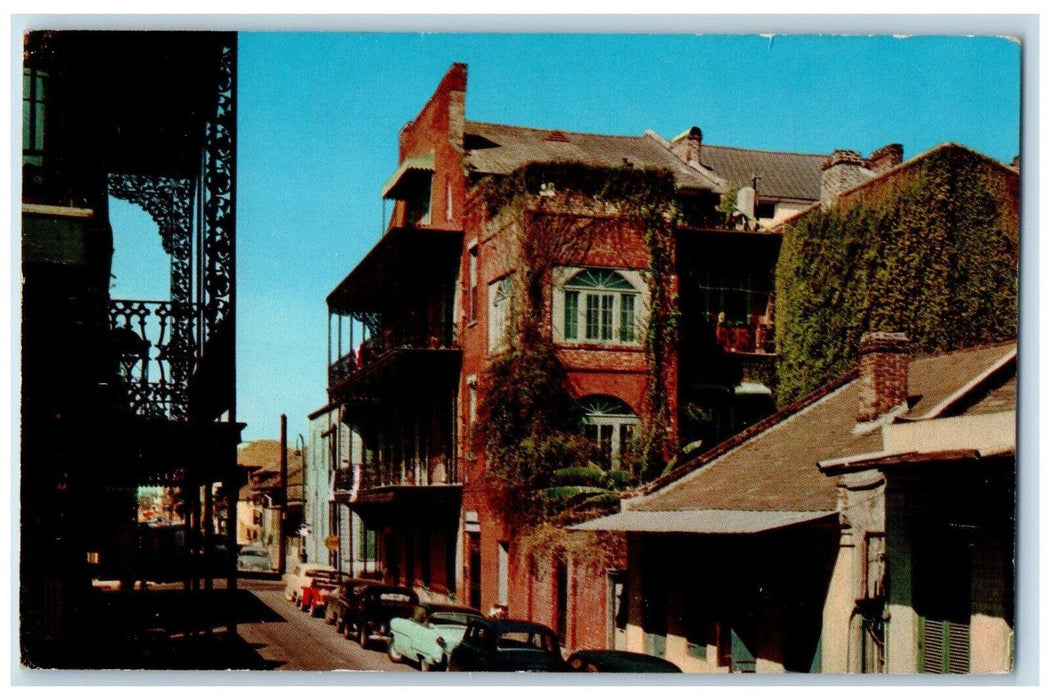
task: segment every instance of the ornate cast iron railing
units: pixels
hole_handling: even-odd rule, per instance
[[[334,475],[333,488],[335,492],[350,493],[352,499],[355,494],[371,489],[390,486],[424,486],[458,484],[452,460],[447,460],[443,466],[444,474],[430,474],[422,464],[405,466],[375,463],[365,463],[337,470]]]
[[[121,376],[127,389],[132,411],[139,416],[181,420],[186,418],[188,380],[195,364],[197,304],[180,302],[113,300],[110,307],[110,317]]]
[[[117,342],[122,373],[127,384],[132,408],[137,414],[181,420],[188,418],[188,382],[196,365],[213,357],[205,348],[220,347],[219,372],[234,373],[233,343],[212,343],[212,338],[231,337],[235,294],[236,70],[236,43],[222,47],[216,68],[215,112],[206,120],[199,173],[192,177],[170,177],[159,175],[109,174],[109,195],[140,205],[156,222],[164,250],[171,258],[170,301],[112,301],[111,320]],[[232,388],[213,401],[222,410],[232,410],[235,404]]]
[[[350,377],[357,367],[356,357],[356,353],[352,352],[337,360],[329,367],[328,374],[328,387],[335,387]]]

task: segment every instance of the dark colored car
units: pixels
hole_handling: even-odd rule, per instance
[[[355,590],[363,586],[377,583],[376,579],[358,578],[350,578],[344,580],[335,588],[327,593],[325,600],[324,616],[326,623],[335,625],[337,633],[344,634],[345,624],[347,617],[347,611],[353,611],[356,605]]]
[[[346,606],[343,618],[343,633],[348,638],[355,638],[362,648],[368,648],[371,641],[378,640],[388,645],[390,638],[390,619],[397,617],[409,617],[419,602],[417,594],[409,587],[371,583],[353,587],[352,605]]]
[[[673,663],[662,658],[640,653],[616,650],[580,650],[570,656],[567,663],[571,671],[584,672],[641,673],[681,673],[681,669]]]
[[[568,670],[562,655],[557,637],[551,629],[538,623],[519,620],[504,620],[476,619],[470,621],[459,645],[452,650],[448,664],[448,671],[526,671],[559,672]]]

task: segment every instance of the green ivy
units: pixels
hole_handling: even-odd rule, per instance
[[[490,217],[506,217],[505,222],[517,224],[504,230],[526,231],[515,270],[521,282],[522,304],[516,311],[516,327],[508,349],[490,364],[487,391],[479,408],[481,437],[485,443],[486,473],[502,509],[514,526],[535,527],[539,521],[572,516],[564,511],[581,509],[591,513],[618,506],[618,487],[658,474],[672,450],[666,429],[669,417],[666,376],[677,324],[671,286],[673,272],[674,180],[670,172],[628,167],[598,167],[575,163],[532,163],[502,178],[486,180],[482,186]],[[605,474],[588,463],[594,447],[582,437],[564,372],[548,330],[541,327],[542,309],[552,266],[566,263],[565,252],[587,250],[587,242],[566,248],[564,238],[593,236],[600,227],[627,223],[644,232],[650,255],[650,320],[645,344],[649,391],[648,417],[641,427],[633,454],[624,460],[634,471]],[[582,228],[570,228],[531,233],[527,226],[542,226],[542,220],[529,217],[536,210],[556,216],[573,212],[613,214],[613,222],[603,217]],[[581,501],[584,492],[552,487],[585,487],[599,489]],[[539,197],[541,190],[553,190],[553,197]]]
[[[854,366],[861,335],[868,331],[907,332],[915,353],[939,352],[1017,336],[1017,293],[1018,237],[1016,179],[1001,166],[965,148],[950,146],[934,151],[902,171],[842,199],[828,209],[813,210],[785,228],[776,277],[776,343],[778,350],[778,404],[787,404]]]

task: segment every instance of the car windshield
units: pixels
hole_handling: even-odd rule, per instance
[[[524,631],[508,631],[501,633],[497,640],[497,648],[503,650],[524,650],[550,652],[557,650],[557,641],[549,635],[541,632]]]
[[[373,600],[382,602],[401,603],[413,603],[411,596],[405,593],[385,591],[387,592],[380,592],[372,596],[371,596]]]
[[[433,614],[430,618],[431,624],[438,625],[443,625],[466,626],[469,620],[474,616],[467,613],[455,612],[439,612]]]

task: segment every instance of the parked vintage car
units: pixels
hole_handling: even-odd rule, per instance
[[[237,570],[243,572],[269,572],[273,571],[268,551],[265,547],[248,545],[239,550],[237,558]]]
[[[410,617],[398,617],[390,620],[391,639],[388,645],[388,655],[395,663],[407,660],[417,662],[423,672],[445,667],[449,654],[460,642],[469,622],[482,617],[479,611],[469,607],[450,604],[424,602],[414,608]]]
[[[303,589],[307,587],[311,584],[314,573],[318,571],[332,571],[336,570],[332,566],[319,564],[306,563],[296,565],[291,572],[285,575],[285,584],[284,597],[289,600],[298,605],[302,595]]]
[[[335,571],[316,571],[310,579],[310,583],[302,589],[298,604],[301,610],[310,612],[311,616],[318,616],[324,612],[328,595],[342,582],[349,579],[349,575]]]
[[[373,585],[379,582],[373,578],[366,578],[364,574],[356,578],[348,578],[344,580],[335,588],[327,593],[325,600],[324,617],[326,624],[335,624],[337,633],[344,634],[347,610],[353,610],[356,605],[355,590],[367,585]]]
[[[355,638],[362,648],[367,648],[372,641],[381,641],[385,644],[389,642],[389,625],[392,618],[410,616],[414,607],[419,603],[417,594],[409,587],[383,584],[374,582],[353,587],[352,605],[347,606],[343,621],[343,631],[345,638]]]
[[[451,653],[448,664],[448,671],[535,671],[558,672],[567,670],[557,637],[551,629],[538,623],[518,620],[473,619],[468,624],[461,642]]]
[[[580,672],[646,673],[681,673],[681,669],[673,663],[662,658],[640,653],[617,650],[580,650],[573,653],[569,658],[567,663],[570,670]]]

